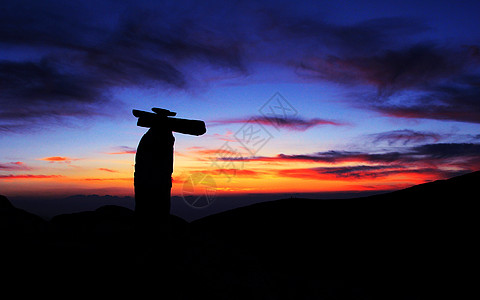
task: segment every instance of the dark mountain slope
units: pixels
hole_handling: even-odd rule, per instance
[[[192,299],[200,296],[216,299],[428,299],[451,292],[451,298],[461,298],[459,294],[473,287],[471,274],[478,268],[476,239],[477,231],[476,185],[480,178],[480,171],[446,180],[433,182],[390,193],[353,199],[322,200],[293,198],[260,203],[216,214],[188,223],[177,217],[171,216],[169,229],[159,231],[139,232],[135,226],[133,210],[118,206],[103,206],[95,210],[56,216],[48,222],[28,212],[14,208],[6,198],[0,196],[0,221],[2,269],[9,279],[19,283],[44,287],[49,296],[52,292],[52,285],[86,293],[102,291],[112,295],[124,295],[126,290],[134,290],[137,296],[155,295],[173,299]]]
[[[314,273],[325,272],[325,274],[360,273],[377,274],[382,271],[391,274],[399,274],[414,269],[414,273],[409,272],[409,276],[422,276],[428,274],[445,274],[458,269],[461,262],[467,264],[473,253],[477,209],[476,204],[477,183],[480,178],[480,171],[446,180],[437,181],[420,185],[390,193],[355,199],[319,200],[294,198],[256,204],[209,216],[191,223],[192,232],[199,236],[208,236],[234,249],[255,253],[274,268],[293,270],[297,268],[306,269]]]

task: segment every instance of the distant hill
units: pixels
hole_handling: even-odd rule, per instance
[[[476,206],[480,171],[448,179],[422,184],[394,192],[366,197],[350,199],[322,200],[293,198],[255,204],[206,217],[191,223],[192,230],[198,235],[209,235],[239,248],[246,248],[260,255],[274,267],[282,268],[291,267],[306,267],[316,272],[322,270],[330,274],[349,271],[368,272],[405,271],[409,268],[416,269],[414,276],[421,276],[427,274],[446,274],[457,270],[460,261],[467,264],[474,254],[473,249],[477,249],[473,238],[477,235],[476,227],[478,210]],[[295,260],[284,259],[295,256]]]
[[[74,195],[63,198],[58,198],[42,197],[39,194],[39,197],[15,197],[10,200],[15,207],[20,208],[35,214],[47,220],[49,220],[56,215],[94,210],[105,205],[116,205],[125,207],[130,209],[134,209],[134,198],[126,196],[125,197],[106,195]]]

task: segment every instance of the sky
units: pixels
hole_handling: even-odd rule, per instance
[[[132,1],[0,1],[0,193],[9,197],[29,196],[62,197],[80,194],[132,196],[135,150],[146,128],[138,127],[132,109],[149,110],[156,106],[177,112],[177,117],[204,120],[208,130],[202,137],[175,133],[175,157],[172,194],[181,197],[202,195],[287,194],[351,192],[395,190],[480,169],[480,1]]]

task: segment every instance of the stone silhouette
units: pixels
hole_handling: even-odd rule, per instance
[[[138,222],[147,228],[152,229],[165,225],[168,221],[168,217],[170,213],[170,202],[174,156],[174,139],[173,132],[177,132],[192,135],[203,135],[206,131],[205,122],[198,120],[191,120],[175,118],[176,113],[165,109],[156,108],[152,108],[153,113],[137,110],[133,110],[133,114],[138,118],[137,126],[150,128],[141,139],[138,146],[135,159],[134,185],[135,189],[135,212]]]

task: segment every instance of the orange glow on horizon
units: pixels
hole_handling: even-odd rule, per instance
[[[286,159],[280,155],[253,160],[237,161],[217,161],[205,158],[205,156],[218,154],[218,150],[197,147],[175,156],[172,195],[181,195],[186,181],[191,175],[201,173],[210,178],[215,184],[215,189],[218,195],[234,195],[254,193],[303,193],[390,190],[399,189],[437,179],[443,179],[440,172],[428,166],[428,161],[416,166],[389,164],[366,164],[366,160],[360,156],[334,162],[314,162],[303,159]],[[74,159],[64,156],[46,157],[40,160],[49,162],[49,165],[36,166],[19,163],[3,164],[10,169],[10,174],[0,174],[0,186],[2,193],[15,196],[43,194],[54,195],[94,194],[106,194],[126,196],[133,196],[134,156],[127,159],[117,159],[117,155],[106,154],[102,159]],[[50,162],[59,162],[52,166]],[[344,170],[351,170],[347,174]]]

